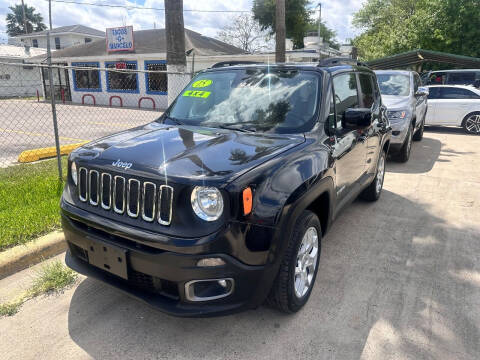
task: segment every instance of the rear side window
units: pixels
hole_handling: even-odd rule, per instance
[[[336,121],[337,129],[342,129],[342,122],[345,112],[349,108],[359,108],[359,100],[357,90],[357,86],[356,77],[354,73],[347,73],[338,75],[333,78],[333,83],[335,98]]]
[[[471,91],[466,89],[460,88],[448,87],[446,87],[442,89],[441,98],[448,99],[477,99],[480,97]]]
[[[448,74],[447,83],[453,85],[458,84],[456,85],[473,84],[475,81],[475,72],[454,72]]]
[[[362,73],[360,74],[359,75],[359,81],[360,87],[359,91],[360,107],[369,108],[371,108],[374,102],[374,93],[372,77],[368,74],[364,74]]]

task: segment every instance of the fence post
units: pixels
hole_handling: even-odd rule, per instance
[[[59,141],[58,128],[56,111],[55,100],[55,93],[53,81],[53,75],[51,58],[50,37],[50,30],[47,33],[47,57],[49,77],[51,103],[53,124],[54,128],[55,142],[57,157],[57,162],[59,178],[60,181],[63,181],[61,159],[60,146]]]

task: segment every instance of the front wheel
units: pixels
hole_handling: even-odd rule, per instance
[[[424,130],[425,120],[425,116],[421,124],[419,129],[417,131],[413,136],[413,140],[416,141],[421,141],[423,138]]]
[[[404,163],[408,161],[411,153],[412,144],[413,136],[413,127],[414,126],[410,125],[404,143],[397,156],[398,161]]]
[[[321,248],[321,226],[318,217],[311,211],[305,210],[300,216],[296,224],[292,235],[288,242],[288,246],[285,253],[276,278],[267,300],[267,304],[272,306],[285,313],[293,313],[298,311],[307,303],[316,279]]]
[[[386,155],[385,151],[382,151],[379,157],[376,174],[374,179],[370,185],[360,194],[360,197],[368,201],[375,201],[379,199],[381,192],[383,188],[384,177],[385,173]]]

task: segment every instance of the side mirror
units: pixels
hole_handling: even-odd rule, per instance
[[[371,109],[363,108],[349,108],[344,112],[343,122],[342,126],[346,129],[363,129],[371,126],[372,122],[372,114]]]
[[[415,96],[419,97],[422,96],[428,96],[429,94],[429,89],[426,87],[419,87],[416,93],[415,92]]]
[[[473,85],[474,87],[479,88],[480,88],[480,80],[475,80],[475,81]]]

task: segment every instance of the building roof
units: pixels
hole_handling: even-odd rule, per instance
[[[244,50],[215,39],[200,34],[191,30],[185,29],[185,49],[188,50],[194,48],[196,55],[226,55],[243,54]],[[166,53],[167,50],[166,43],[165,29],[152,29],[144,30],[134,31],[134,40],[135,50],[131,52],[124,51],[110,54],[110,56],[129,53],[139,54],[160,53]],[[61,58],[71,58],[99,56],[107,56],[106,45],[104,40],[99,40],[89,43],[58,50],[52,53],[52,58],[56,59]]]
[[[24,46],[17,46],[4,44],[0,44],[0,58],[19,59],[23,59],[38,56],[44,55],[46,53],[46,49],[36,48],[31,47],[27,50]]]
[[[105,37],[105,32],[89,27],[82,25],[77,24],[75,25],[71,25],[59,27],[55,28],[50,31],[51,34],[70,33],[78,33],[92,36],[96,36]],[[43,31],[35,32],[27,34],[23,34],[15,36],[17,38],[33,37],[40,36],[47,36],[48,29]]]
[[[429,62],[441,63],[453,65],[457,67],[473,67],[480,68],[480,58],[477,58],[453,54],[420,49],[418,49],[367,62],[368,66],[374,69],[396,69]]]

